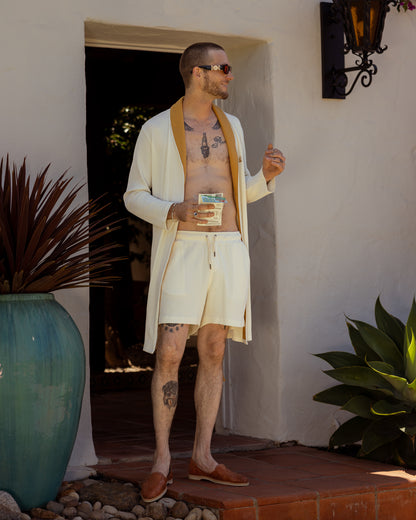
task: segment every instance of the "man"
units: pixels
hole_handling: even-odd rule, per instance
[[[213,43],[195,43],[185,50],[180,61],[180,70],[185,86],[185,96],[168,110],[154,117],[142,127],[136,147],[124,201],[128,210],[153,224],[152,260],[146,323],[145,352],[156,352],[156,364],[152,382],[152,397],[156,445],[152,472],[142,485],[142,497],[145,502],[152,502],[163,496],[172,480],[170,468],[169,435],[178,397],[178,371],[188,336],[197,332],[199,363],[195,387],[196,428],[193,452],[189,468],[189,479],[203,479],[226,485],[248,486],[248,480],[215,461],[211,453],[210,445],[221,396],[223,378],[222,365],[227,336],[246,344],[251,338],[251,319],[249,295],[249,272],[248,239],[246,205],[273,191],[274,178],[284,170],[285,159],[281,152],[269,144],[263,158],[262,170],[251,178],[246,166],[244,140],[241,125],[236,117],[226,114],[213,104],[214,100],[228,98],[228,85],[233,78],[227,56],[223,48]],[[222,218],[213,226],[215,204],[199,202],[200,194],[221,194]]]

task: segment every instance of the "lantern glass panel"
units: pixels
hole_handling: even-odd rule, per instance
[[[377,32],[380,22],[381,11],[381,0],[351,0],[350,5],[350,12],[353,28],[353,48],[357,50],[365,48],[368,50],[374,50],[377,46]]]

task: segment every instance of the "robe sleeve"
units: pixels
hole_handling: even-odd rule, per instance
[[[236,118],[235,119],[237,126],[237,133],[240,144],[240,148],[242,151],[242,160],[244,164],[244,170],[246,186],[247,200],[248,203],[254,202],[274,192],[275,188],[275,177],[267,183],[261,168],[258,173],[253,176],[250,173],[247,166],[244,134],[240,121]]]
[[[167,229],[167,215],[170,207],[173,202],[160,199],[152,195],[152,186],[153,164],[152,158],[153,150],[151,139],[147,132],[146,125],[143,125],[136,144],[128,181],[127,189],[124,195],[124,202],[128,211],[153,225],[163,229]]]

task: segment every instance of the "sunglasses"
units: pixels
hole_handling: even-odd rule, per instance
[[[231,65],[227,64],[222,64],[220,65],[200,65],[197,67],[207,70],[219,70],[223,71],[224,74],[227,75],[230,73],[231,73],[232,69]]]

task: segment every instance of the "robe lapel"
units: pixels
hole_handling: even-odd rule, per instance
[[[177,148],[179,152],[182,164],[183,165],[184,177],[186,177],[186,148],[185,131],[183,113],[183,96],[171,107],[170,112],[171,125]]]
[[[238,226],[241,233],[241,229],[239,213],[239,204],[238,181],[238,156],[236,148],[234,134],[230,122],[222,109],[217,106],[213,105],[214,112],[217,117],[222,129],[227,146],[229,155],[231,173],[232,177],[234,200],[236,205]]]

